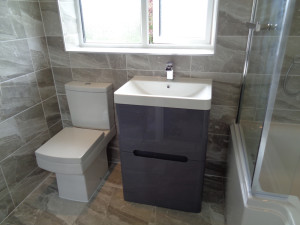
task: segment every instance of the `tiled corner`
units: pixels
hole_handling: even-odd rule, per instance
[[[1,163],[1,167],[4,175],[6,179],[7,184],[10,190],[12,190],[26,177],[34,170],[38,167],[37,166],[35,155],[35,151],[50,138],[48,131],[45,131],[39,135],[27,144],[23,146],[3,161]]]
[[[226,175],[227,150],[228,148],[229,140],[229,136],[223,135],[209,134],[208,137],[207,151],[206,158],[205,174],[210,175],[225,177]]]
[[[62,29],[60,23],[58,8],[58,6],[57,2],[42,2],[44,1],[40,2],[41,11],[43,19],[45,30],[45,35],[48,36],[62,36]]]
[[[72,72],[70,68],[54,67],[52,67],[52,69],[54,77],[55,84],[57,93],[60,94],[65,94],[65,84],[73,80],[72,76]]]
[[[43,69],[51,67],[50,66],[50,62],[47,44],[46,42],[46,38],[44,37],[37,37],[35,38],[30,38],[28,39],[28,43],[32,59],[34,68],[35,71]]]
[[[68,52],[65,52],[63,38],[58,36],[48,36],[47,39],[49,54],[52,66],[55,67],[70,67],[70,63],[69,54]]]
[[[25,178],[17,185],[14,188],[11,192],[12,197],[15,204],[18,205],[38,186],[41,182],[49,176],[49,172],[41,169],[39,168],[37,168],[30,174]]]
[[[40,10],[39,4],[38,2],[24,1],[19,1],[19,3],[21,11],[22,22],[24,26],[26,35],[28,37],[39,37],[44,36],[44,32],[42,20]]]
[[[63,129],[63,125],[61,120],[59,121],[55,124],[49,128],[50,137],[52,137],[56,135],[57,133]]]
[[[44,112],[48,127],[49,128],[55,124],[59,121],[61,120],[60,112],[58,103],[57,96],[54,96],[46,100],[42,103],[43,105]]]
[[[12,199],[7,187],[6,183],[4,179],[4,177],[2,173],[2,171],[0,168],[0,221],[4,221],[2,220],[6,218],[5,217],[9,215],[15,207],[15,206]]]
[[[71,121],[71,119],[69,107],[67,102],[67,98],[66,95],[57,95],[61,113],[61,118],[64,122],[64,120]]]
[[[42,70],[36,72],[36,76],[39,90],[42,101],[56,94],[52,72],[50,68]]]

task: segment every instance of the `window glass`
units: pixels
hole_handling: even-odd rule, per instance
[[[142,43],[142,29],[141,4],[141,0],[81,0],[81,11],[82,15],[84,39],[86,43],[119,44],[125,44]]]
[[[208,13],[209,9],[208,0],[154,0],[154,6],[153,13],[154,25],[153,24],[154,31],[154,43],[171,43],[178,44],[201,43],[208,42],[210,37],[207,31],[208,26],[211,26],[209,17]]]

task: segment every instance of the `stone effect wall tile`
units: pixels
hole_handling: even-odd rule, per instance
[[[50,67],[50,61],[48,51],[48,49],[45,37],[42,37],[38,38],[32,38],[28,39],[28,43],[32,58],[33,64],[35,71]]]
[[[0,16],[1,14],[0,20],[1,28],[0,37],[0,41],[12,40],[26,37],[25,29],[23,24],[22,21],[20,8],[18,2],[19,1],[1,1],[0,4]]]
[[[61,28],[59,16],[58,11],[58,7],[57,2],[41,2],[40,5],[43,19],[45,30],[46,35],[49,36],[62,36],[62,28]]]
[[[62,128],[55,87],[51,67],[49,54],[38,0],[27,1],[11,1],[5,0],[0,2],[0,97],[0,222],[38,185],[44,180],[49,173],[37,167],[34,151],[41,145]],[[59,61],[61,58],[55,58],[59,47],[55,46],[52,50],[52,59]],[[46,9],[44,14],[51,13],[51,9]],[[42,105],[46,106],[44,111]]]
[[[0,82],[2,82],[28,73],[33,72],[33,66],[30,57],[30,53],[28,45],[26,40],[15,40],[17,41],[4,42],[0,42]]]
[[[1,107],[0,112],[0,121],[2,121],[40,102],[41,101],[38,90],[35,73],[31,73],[33,74],[26,75],[0,84],[1,88],[1,99],[0,103]]]
[[[52,72],[50,68],[42,70],[36,72],[36,76],[38,84],[38,86],[40,94],[42,100],[44,100],[56,94]]]
[[[61,120],[60,112],[58,103],[57,96],[54,96],[50,98],[43,102],[43,106],[44,112],[48,127],[49,128],[55,124],[59,121]]]

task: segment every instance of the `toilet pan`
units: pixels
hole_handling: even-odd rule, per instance
[[[42,146],[35,152],[37,161],[39,167],[52,172],[56,173],[57,183],[59,191],[59,197],[76,201],[86,202],[90,199],[108,170],[106,150],[107,145],[116,132],[115,127],[109,130],[96,130],[73,127],[66,127]]]

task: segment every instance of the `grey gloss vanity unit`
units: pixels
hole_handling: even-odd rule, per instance
[[[208,125],[211,102],[211,80],[184,78],[180,78],[170,81],[160,77],[146,77],[136,76],[115,92],[115,101],[118,118],[124,199],[129,201],[192,212],[197,212],[201,211],[202,191],[208,131]]]

